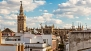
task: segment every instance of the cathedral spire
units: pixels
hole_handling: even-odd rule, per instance
[[[79,32],[80,28],[79,24],[78,22],[78,27],[77,29]]]
[[[78,30],[79,28],[79,22],[78,24]]]
[[[82,26],[82,31],[83,29],[83,24]]]
[[[20,15],[23,15],[24,14],[23,11],[22,1],[19,2],[21,2],[20,9]]]
[[[72,22],[72,29],[74,29],[74,22]]]

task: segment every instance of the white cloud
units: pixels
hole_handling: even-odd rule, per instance
[[[44,10],[45,13],[49,11],[45,10]]]
[[[0,9],[0,14],[10,14],[9,10],[5,9]]]
[[[79,23],[83,23],[80,21],[76,21],[77,25]]]
[[[15,12],[13,13],[18,12],[20,5],[20,1],[22,0],[3,0],[3,1],[0,2],[0,13],[3,14],[10,14],[11,12]],[[36,8],[40,6],[45,4],[46,1],[37,1],[33,2],[33,0],[23,0],[21,1],[23,1],[23,6],[25,11],[32,11]],[[12,8],[12,9],[11,10],[11,8]]]
[[[17,24],[16,20],[17,22],[16,17],[18,17],[14,14],[10,14],[12,15],[8,15],[0,16],[0,24],[2,24],[2,26],[11,28],[12,26],[14,28]]]
[[[39,9],[40,13],[42,10],[43,9]]]
[[[31,26],[32,27],[34,27],[34,26],[37,27],[36,25],[41,23],[46,24],[57,24],[55,25],[59,24],[59,25],[63,23],[62,20],[53,18],[53,14],[49,13],[43,13],[42,15],[34,17],[28,17],[27,20],[27,24]],[[31,23],[31,24],[30,25],[30,23]],[[32,25],[33,25],[33,26],[32,26]]]
[[[0,1],[0,24],[2,24],[2,27],[6,27],[7,28],[7,27],[15,31],[17,30],[16,27],[17,27],[17,20],[16,19],[17,19],[17,14],[16,13],[19,13],[20,3],[21,0],[3,0],[3,1]],[[34,9],[38,8],[39,6],[44,5],[47,2],[43,0],[40,0],[38,1],[36,0],[33,2],[33,0],[22,0],[23,3],[22,4],[23,4],[24,11],[30,12],[29,11],[33,11]],[[35,20],[39,20],[41,22],[43,21],[39,19],[42,19],[41,15],[40,17],[37,18],[35,17],[35,18],[31,18],[31,19],[36,19],[34,20],[35,22],[31,23],[32,25],[35,25],[35,22],[37,22],[37,21],[35,21]],[[30,23],[28,22],[30,24]],[[33,21],[33,20],[32,21]]]
[[[84,16],[89,16],[91,13],[91,0],[70,0],[64,3],[58,4],[58,9],[57,9],[53,11],[55,15],[63,16],[64,15],[68,15],[63,17],[66,17],[71,18],[75,17]]]
[[[72,24],[66,24],[62,27],[67,28],[71,28],[72,26]]]
[[[48,4],[52,4],[54,3],[50,3]]]
[[[91,20],[89,17],[86,17],[86,20]]]
[[[89,20],[89,18],[86,19]]]
[[[47,20],[46,23],[51,24],[62,24],[62,20],[56,19],[49,19],[51,20]]]
[[[80,17],[74,17],[78,19]]]
[[[17,15],[15,14],[12,14],[8,15],[4,15],[3,19],[12,20],[16,20],[17,19]]]

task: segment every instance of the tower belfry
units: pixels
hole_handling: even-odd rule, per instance
[[[21,31],[26,31],[26,18],[24,14],[23,8],[22,1],[20,1],[21,5],[20,3],[20,8],[19,15],[17,17],[17,32],[19,33]]]

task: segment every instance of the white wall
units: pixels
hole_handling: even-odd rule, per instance
[[[27,37],[21,36],[21,41],[27,43],[31,43],[31,39]]]
[[[26,43],[31,43],[32,41],[33,38],[34,40],[35,35],[31,34],[25,34],[21,36],[21,41],[25,42]]]
[[[39,38],[37,35],[36,37],[31,39],[31,43],[35,43],[40,42],[38,43],[43,43],[43,38],[39,36]]]
[[[48,39],[48,44],[52,46],[52,35],[41,35],[43,39]]]
[[[0,51],[16,51],[16,46],[1,46],[0,44]]]
[[[46,40],[48,39],[48,44],[51,45],[52,45],[52,35],[34,35],[30,34],[26,34],[22,36],[21,37],[21,41],[24,41],[26,43],[38,43],[36,42],[44,43],[43,39],[47,39]]]
[[[21,43],[25,43],[21,41],[4,41],[6,42],[2,44],[12,44]]]

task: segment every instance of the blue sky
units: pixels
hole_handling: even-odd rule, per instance
[[[72,24],[73,21],[76,28],[77,28],[78,23],[81,23],[84,27],[85,29],[87,23],[88,28],[90,28],[91,26],[91,22],[90,24],[91,18],[91,0],[22,0],[23,2],[24,12],[26,16],[27,20],[26,23],[27,21],[27,26],[31,28],[35,27],[37,27],[35,28],[40,27],[40,23],[42,23],[43,27],[45,24],[49,25],[53,25],[54,23],[55,27],[60,28],[71,28]],[[1,24],[0,28],[3,30],[5,28],[9,28],[13,30],[14,31],[18,30],[17,29],[17,19],[16,21],[17,17],[17,13],[19,13],[20,1],[21,0],[0,0],[0,26]]]
[[[46,2],[43,6],[39,6],[39,7],[33,10],[33,12],[29,12],[25,14],[27,14],[27,16],[37,16],[42,15],[40,14],[44,12],[40,12],[39,14],[39,10],[48,10],[49,13],[53,13],[53,9],[54,10],[58,8],[58,4],[65,2],[67,1],[65,0],[61,0],[63,1],[59,0],[55,1],[57,0],[45,0]],[[30,15],[30,14],[31,14],[32,15]],[[36,14],[37,15],[35,15],[35,14]]]

